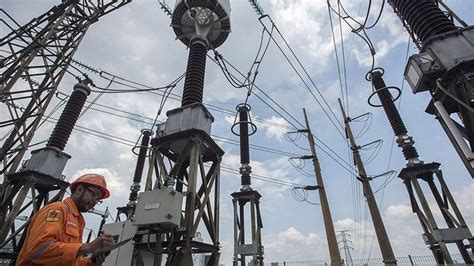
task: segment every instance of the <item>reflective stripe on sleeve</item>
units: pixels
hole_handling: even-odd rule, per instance
[[[36,259],[44,253],[51,243],[52,244],[55,240],[53,239],[49,239],[49,240],[42,244],[35,253],[32,254],[28,259],[28,260],[32,261]]]

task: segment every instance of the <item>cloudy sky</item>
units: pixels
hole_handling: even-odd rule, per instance
[[[372,63],[368,48],[344,23],[341,28],[337,17],[333,12],[332,20],[340,72],[347,75],[339,75],[327,4],[324,0],[270,0],[258,2],[276,25],[272,35],[275,41],[270,43],[259,67],[255,82],[257,86],[248,101],[252,108],[252,117],[259,129],[250,139],[251,144],[261,146],[251,149],[251,166],[256,177],[266,177],[282,181],[276,183],[253,178],[252,186],[262,194],[261,207],[264,226],[263,235],[266,262],[329,259],[320,206],[295,200],[292,194],[293,184],[306,185],[315,183],[310,161],[289,163],[289,156],[309,155],[308,144],[304,136],[284,134],[303,128],[303,107],[307,110],[311,128],[316,137],[322,172],[336,230],[350,230],[354,258],[381,257],[360,184],[353,175],[353,167],[345,139],[341,135],[341,116],[337,101],[343,94],[348,103],[349,117],[356,117],[369,111],[372,118],[366,123],[362,118],[352,124],[359,146],[380,139],[382,146],[370,145],[362,153],[368,174],[374,176],[390,170],[399,171],[405,164],[401,152],[393,142],[393,134],[382,109],[370,107],[366,101],[372,91],[371,86],[364,78]],[[74,58],[92,68],[157,88],[168,85],[185,71],[188,53],[186,47],[176,39],[170,26],[170,19],[160,8],[158,1],[138,0],[102,18],[89,29]],[[99,172],[107,177],[113,196],[99,208],[110,207],[115,218],[115,208],[126,204],[136,160],[131,150],[142,129],[150,127],[161,102],[161,95],[142,92],[123,94],[90,94],[89,99],[97,102],[81,117],[65,151],[72,156],[63,174],[72,180],[85,172]],[[407,56],[418,52],[390,7],[386,4],[379,23],[367,32],[375,47],[375,66],[384,67],[386,84],[401,87],[403,92],[397,104],[410,134],[414,137],[421,159],[427,162],[439,161],[447,182],[468,224],[474,227],[474,184],[437,121],[424,111],[429,101],[428,93],[412,94],[408,85],[403,83],[403,72]],[[371,181],[396,256],[431,254],[421,239],[421,228],[411,209],[405,187],[397,177],[383,176]],[[238,139],[230,131],[235,115],[235,106],[245,100],[247,90],[233,88],[217,65],[208,59],[203,100],[215,118],[211,133],[225,152],[223,163],[225,168],[239,169]],[[264,24],[271,31],[271,21],[266,17],[261,23],[247,0],[233,0],[231,17],[232,31],[224,44],[216,50],[237,69],[245,75],[251,67],[259,47]],[[231,193],[240,189],[240,176],[226,172],[221,173],[221,228],[222,262],[230,266],[233,249],[233,223]],[[2,7],[22,24],[48,10],[60,1],[2,0]],[[474,2],[466,0],[445,0],[453,9],[471,25]],[[366,1],[341,1],[349,13],[359,21],[363,21],[367,8]],[[58,88],[60,92],[69,95],[76,80],[68,74]],[[42,141],[48,137],[54,125],[46,122],[37,133],[33,142]],[[98,87],[106,87],[109,81],[83,67]],[[178,107],[181,101],[169,98],[158,121],[166,120],[165,111]],[[380,9],[380,1],[373,1],[369,23],[374,21]],[[88,228],[98,228],[98,217],[87,215]],[[318,193],[313,191],[308,193],[308,202],[319,203]],[[179,96],[182,92],[182,81],[172,92]],[[114,82],[109,88],[128,89]],[[263,36],[263,46],[269,40],[266,32]],[[54,106],[61,101],[57,97],[50,106]],[[243,80],[233,68],[230,72]],[[304,70],[291,53],[296,54]],[[57,119],[61,109],[51,116]],[[96,137],[100,133],[108,139]]]

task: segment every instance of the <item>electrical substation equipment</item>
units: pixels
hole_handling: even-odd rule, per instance
[[[58,86],[68,70],[69,64],[90,26],[98,21],[101,17],[114,11],[130,2],[132,0],[114,0],[102,1],[80,0],[66,0],[22,26],[17,24],[17,29],[11,27],[11,32],[0,39],[0,46],[6,47],[0,51],[1,64],[4,70],[0,78],[0,98],[2,102],[0,112],[11,115],[9,120],[0,122],[0,126],[10,128],[9,134],[0,148],[0,159],[4,164],[0,172],[4,175],[12,174],[18,169],[34,135],[46,111],[56,92]],[[16,21],[1,8],[0,15],[3,21],[16,23]]]
[[[45,147],[37,150],[32,151],[31,156],[17,172],[7,175],[4,184],[4,190],[3,197],[0,207],[0,222],[1,226],[0,237],[0,248],[12,242],[13,252],[10,257],[14,259],[19,252],[25,239],[26,235],[25,231],[33,215],[43,206],[49,203],[62,200],[69,183],[65,181],[62,174],[67,162],[72,157],[63,151],[86,100],[91,91],[86,82],[82,82],[74,85],[74,90],[67,103]],[[29,219],[19,227],[15,223],[16,217],[26,211],[32,211]],[[53,192],[56,192],[55,196],[51,197]],[[31,192],[29,200],[26,199]]]
[[[129,3],[130,0],[93,1],[89,0],[66,0],[25,24],[20,26],[6,11],[0,8],[0,18],[12,31],[0,39],[0,46],[5,48],[0,50],[1,65],[4,70],[0,78],[0,112],[9,116],[8,120],[0,122],[0,126],[9,132],[0,148],[0,158],[2,165],[0,172],[3,176],[3,183],[0,187],[0,248],[11,246],[12,252],[1,253],[0,258],[15,260],[26,234],[22,234],[33,214],[46,203],[61,200],[68,185],[61,173],[70,156],[62,152],[75,122],[68,111],[63,113],[46,147],[32,152],[31,158],[18,170],[28,149],[37,129],[41,124],[47,109],[54,96],[61,81],[68,70],[69,64],[89,27],[105,15]],[[76,85],[68,104],[75,105],[68,108],[74,112],[81,110],[83,103],[79,103],[90,93],[87,84]],[[14,221],[19,214],[26,211],[33,211],[27,221],[18,227]],[[31,200],[26,201],[29,192]],[[49,193],[57,191],[54,196]]]
[[[133,182],[130,188],[129,203],[125,206],[117,208],[117,216],[116,220],[120,220],[120,215],[125,213],[126,218],[130,219],[133,217],[136,207],[138,197],[138,193],[140,190],[140,185],[144,168],[145,162],[149,148],[150,139],[153,134],[152,130],[146,129],[141,130],[142,140],[140,146],[136,147],[132,150],[135,154],[135,148],[139,148],[137,162],[133,178]]]
[[[242,103],[236,106],[237,111],[233,126],[231,128],[232,133],[240,138],[240,158],[241,166],[239,170],[241,177],[241,186],[240,190],[231,194],[232,198],[234,213],[234,249],[233,266],[243,266],[247,265],[246,257],[251,257],[252,259],[248,264],[255,265],[263,265],[264,253],[264,248],[262,244],[262,238],[261,233],[263,226],[260,209],[260,193],[251,187],[251,173],[249,143],[249,136],[255,134],[257,129],[256,125],[252,122],[250,114],[251,106],[245,103]],[[248,221],[247,214],[249,215],[251,221]],[[240,130],[235,130],[238,125]]]
[[[407,165],[401,170],[398,176],[402,179],[406,187],[410,200],[412,210],[417,216],[422,227],[424,234],[422,235],[426,245],[428,245],[438,264],[451,264],[455,263],[446,244],[452,243],[456,245],[466,264],[473,264],[471,256],[474,245],[474,238],[463,217],[443,177],[442,172],[439,168],[440,164],[435,162],[429,163],[425,163],[419,159],[418,153],[415,147],[413,138],[409,135],[402,119],[394,103],[395,100],[389,89],[399,90],[397,87],[386,86],[382,77],[384,73],[382,68],[376,68],[368,72],[366,77],[373,85],[374,91],[369,99],[369,105],[383,107],[393,131],[397,138],[396,142],[402,150]],[[442,228],[439,222],[437,222],[429,204],[426,198],[422,187],[419,181],[424,181],[429,188],[434,198],[445,223],[448,228]],[[375,105],[370,100],[375,94],[378,95],[381,105]]]
[[[141,228],[150,227],[159,230],[163,228],[166,229],[173,229],[180,225],[181,215],[181,208],[183,200],[183,195],[172,188],[166,187],[161,188],[161,189],[143,192],[139,194],[135,215],[133,219],[133,225]]]
[[[459,29],[448,16],[434,1],[428,0],[413,1],[405,0],[388,0],[412,37],[421,52],[411,56],[406,66],[404,76],[414,93],[429,91],[433,97],[425,112],[435,115],[463,162],[470,175],[474,179],[474,42],[474,26],[467,26]],[[457,114],[461,119],[454,119],[449,115]]]
[[[130,197],[130,203],[118,210],[126,214],[129,220],[106,226],[106,233],[114,231],[118,239],[125,239],[122,234],[130,235],[130,231],[136,230],[130,246],[122,246],[111,259],[107,258],[104,265],[160,265],[165,259],[167,265],[193,265],[193,255],[208,254],[207,265],[218,265],[220,253],[219,230],[220,165],[224,152],[211,137],[211,128],[214,118],[202,103],[207,51],[224,43],[230,31],[230,4],[228,0],[178,0],[173,11],[171,25],[178,39],[189,48],[189,53],[181,106],[167,112],[167,121],[159,125],[155,137],[151,139],[150,146],[144,145],[150,152],[148,156],[150,166],[146,182],[145,191],[139,194],[137,202],[134,197]],[[196,230],[203,225],[202,237],[207,239],[210,243],[202,241]],[[137,189],[138,185],[132,185],[132,192]],[[134,180],[134,184],[139,184],[139,179]],[[152,177],[156,178],[152,188]]]

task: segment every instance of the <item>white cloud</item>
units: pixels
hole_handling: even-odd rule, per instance
[[[405,204],[399,204],[397,205],[390,205],[385,212],[385,214],[390,220],[390,218],[397,219],[404,218],[408,218],[413,215],[411,207]]]
[[[255,121],[254,122],[257,126],[257,128],[263,129],[267,137],[274,138],[278,140],[278,141],[282,141],[284,136],[288,131],[288,130],[289,129],[284,126],[289,126],[288,122],[283,118],[281,117],[272,116],[269,118],[264,119],[264,121],[269,123],[262,123]],[[273,124],[278,124],[283,126],[276,126]]]
[[[283,192],[287,190],[289,187],[273,183],[266,180],[262,180],[261,176],[286,182],[298,183],[299,179],[292,180],[290,177],[290,167],[285,156],[274,160],[263,161],[251,160],[250,165],[252,168],[252,174],[254,175],[251,181],[252,183],[252,187],[259,192],[266,201],[276,200],[283,197]],[[224,157],[225,166],[238,170],[240,166],[240,157],[241,156],[227,153]],[[240,187],[235,187],[236,192]],[[238,178],[235,175],[234,178]]]
[[[308,233],[306,234],[302,233],[293,227],[289,227],[287,230],[278,232],[277,237],[266,235],[264,239],[266,257],[271,258],[271,262],[280,261],[301,261],[303,257],[306,260],[315,260],[322,257],[326,257],[326,251],[327,249],[324,242],[318,234],[312,233]]]
[[[127,179],[119,176],[115,171],[105,168],[87,168],[81,169],[76,171],[72,176],[71,182],[83,174],[92,173],[102,174],[105,178],[107,183],[107,187],[111,193],[111,198],[118,199],[123,202],[124,199],[128,197],[129,187],[131,185],[126,183]]]

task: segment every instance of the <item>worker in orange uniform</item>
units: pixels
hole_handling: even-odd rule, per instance
[[[16,265],[23,266],[30,265],[101,265],[105,259],[105,255],[99,256],[92,260],[87,255],[91,253],[99,251],[113,245],[113,238],[109,235],[103,234],[90,243],[82,243],[82,238],[85,222],[81,212],[86,212],[93,208],[97,203],[110,196],[104,177],[98,174],[86,174],[81,176],[74,182],[70,186],[71,192],[71,196],[60,202],[55,202],[48,205],[39,210],[33,217],[26,234],[26,238],[23,246],[18,256]]]

